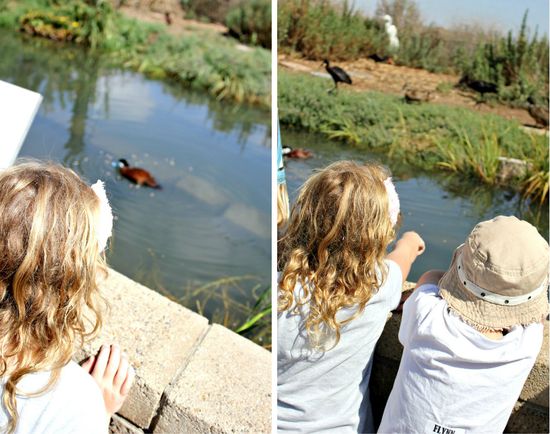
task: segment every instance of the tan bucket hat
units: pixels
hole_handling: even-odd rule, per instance
[[[440,294],[448,304],[463,320],[481,331],[486,330],[504,329],[517,325],[524,325],[541,321],[548,313],[548,291],[549,245],[532,225],[515,217],[499,216],[491,220],[479,223],[470,234],[465,243],[455,250],[450,268],[439,281]]]

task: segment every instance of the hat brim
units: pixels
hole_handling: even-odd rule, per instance
[[[463,248],[463,244],[455,250],[450,267],[440,280],[438,284],[441,297],[446,300],[449,306],[454,311],[467,323],[480,330],[491,330],[506,329],[518,325],[526,325],[539,322],[548,315],[549,308],[547,291],[543,291],[531,300],[521,304],[512,306],[505,306],[497,304],[478,298],[465,287],[459,278],[456,264],[458,256]]]

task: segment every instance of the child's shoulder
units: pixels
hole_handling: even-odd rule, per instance
[[[57,387],[59,392],[62,392],[68,395],[76,395],[81,403],[83,399],[87,401],[91,404],[99,402],[103,403],[101,392],[98,385],[89,373],[88,373],[74,361],[70,361],[67,365],[63,367],[61,373]]]
[[[107,417],[103,398],[99,387],[90,374],[73,361],[70,361],[67,365],[62,368],[59,379],[52,390],[50,400],[51,405],[65,408],[64,413],[70,415],[64,423],[69,425],[74,418],[75,423],[82,425],[88,422],[94,426],[102,426]]]
[[[430,283],[425,283],[414,289],[412,293],[408,298],[403,308],[404,312],[406,311],[408,316],[413,315],[418,321],[425,318],[431,314],[435,314],[437,312],[442,313],[446,307],[446,302],[439,294],[439,288],[436,284]]]
[[[77,432],[82,434],[106,432],[107,426],[107,415],[101,391],[91,376],[78,365],[71,361],[61,369],[58,379],[46,392],[39,393],[48,383],[51,377],[51,371],[42,371],[25,375],[18,384],[17,404],[19,416],[18,432],[53,432],[65,434]],[[7,423],[6,414],[2,411],[0,415],[0,423]]]
[[[48,388],[45,394],[51,394],[54,399],[59,395],[80,395],[80,391],[101,397],[100,390],[91,376],[74,361],[71,361],[61,369],[57,381],[53,384],[51,388]],[[46,387],[51,377],[51,371],[39,371],[24,376],[20,381],[18,387],[23,394],[33,394],[45,387]]]
[[[438,300],[443,299],[439,295],[440,288],[437,284],[431,283],[424,283],[416,288],[414,290],[418,297],[422,299],[425,298],[433,300],[434,298]]]

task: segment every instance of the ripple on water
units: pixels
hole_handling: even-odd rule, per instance
[[[201,285],[226,276],[253,275],[266,286],[270,280],[270,176],[269,113],[258,114],[257,109],[247,108],[230,109],[226,105],[199,94],[176,91],[165,83],[149,80],[135,73],[95,70],[88,63],[85,71],[78,68],[85,62],[71,62],[73,70],[64,83],[56,79],[56,56],[47,57],[51,63],[44,63],[38,52],[28,52],[28,63],[36,62],[35,70],[40,72],[37,87],[54,89],[44,101],[20,154],[27,156],[52,159],[68,165],[91,182],[103,178],[115,214],[114,235],[108,253],[109,262],[117,270],[144,283],[182,297],[189,285]],[[138,188],[121,177],[113,165],[120,158],[126,158],[130,163],[150,170],[163,189]],[[15,63],[0,79],[25,80],[24,73]],[[251,296],[237,292],[233,298],[253,303]]]

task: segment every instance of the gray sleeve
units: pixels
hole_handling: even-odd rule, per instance
[[[388,310],[391,311],[397,308],[401,299],[402,285],[402,273],[400,268],[397,263],[386,258],[385,263],[388,267],[388,274],[384,283],[383,287],[386,292],[386,296],[388,301]]]

